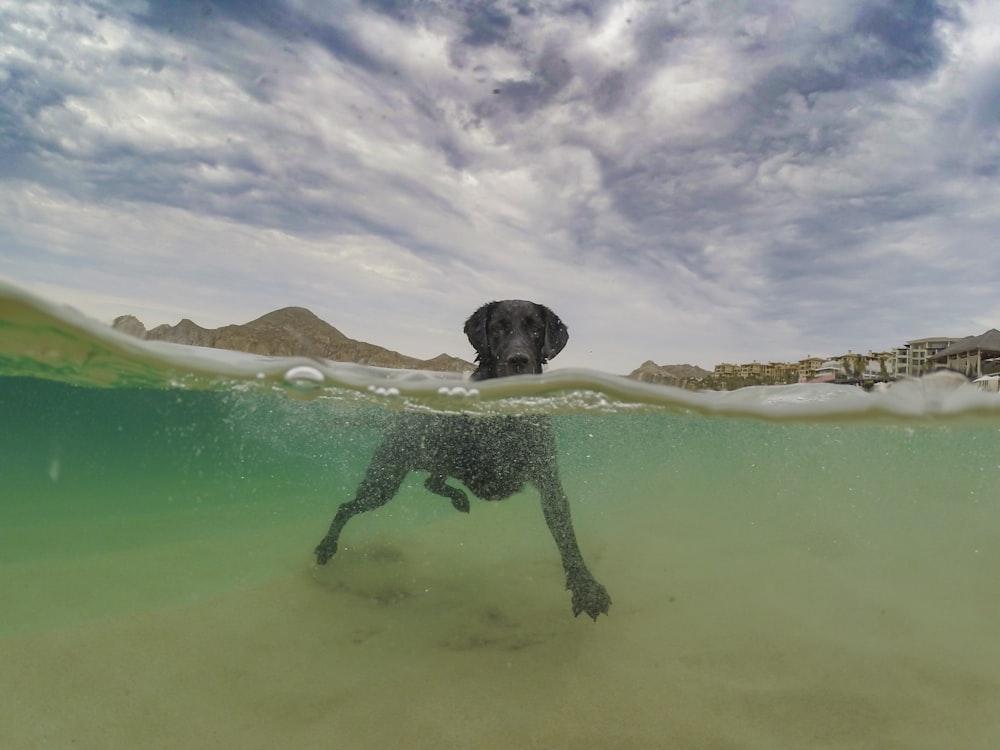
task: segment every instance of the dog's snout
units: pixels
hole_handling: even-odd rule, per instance
[[[500,361],[497,374],[498,376],[528,374],[540,371],[535,365],[535,360],[530,353],[522,350],[515,350],[507,353]]]

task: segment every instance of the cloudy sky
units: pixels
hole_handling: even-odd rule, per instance
[[[188,317],[207,327],[247,321],[280,306],[305,306],[349,335],[423,358],[446,352],[470,358],[461,323],[484,300],[529,298],[550,305],[570,327],[570,344],[554,364],[626,373],[648,359],[664,364],[785,360],[891,348],[915,337],[976,335],[1000,323],[1000,4],[990,0],[677,0],[616,2],[601,0],[271,0],[34,2],[0,6],[0,277],[104,321],[131,312],[149,326]]]

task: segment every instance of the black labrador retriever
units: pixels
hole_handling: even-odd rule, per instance
[[[412,471],[430,472],[424,486],[433,493],[448,498],[457,510],[468,513],[470,506],[465,491],[446,484],[449,476],[459,480],[479,498],[490,501],[506,499],[530,483],[539,490],[544,517],[560,552],[575,616],[584,611],[596,621],[598,614],[607,614],[611,601],[606,589],[592,577],[581,555],[573,529],[568,501],[558,475],[556,441],[553,427],[548,416],[468,416],[401,414],[392,422],[375,454],[353,500],[340,506],[326,536],[315,549],[317,563],[326,564],[336,552],[340,533],[353,516],[383,506],[396,495],[406,475]],[[472,375],[473,381],[542,371],[542,365],[561,351],[568,339],[568,329],[548,307],[523,300],[508,300],[484,304],[466,321],[464,330],[477,353],[478,368]]]

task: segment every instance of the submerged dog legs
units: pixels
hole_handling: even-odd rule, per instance
[[[389,465],[385,461],[373,460],[357,491],[355,499],[340,506],[326,535],[314,550],[318,564],[326,564],[337,551],[339,536],[347,522],[356,515],[381,507],[394,497],[401,485],[407,473],[407,469]]]
[[[447,476],[440,473],[432,473],[424,483],[425,488],[431,492],[440,496],[450,499],[452,505],[456,510],[466,513],[470,512],[470,504],[467,496],[465,492],[446,483]]]
[[[583,611],[596,621],[599,614],[607,614],[611,603],[611,599],[605,588],[595,580],[585,564],[577,542],[571,520],[569,503],[557,479],[550,479],[540,483],[541,503],[546,522],[559,550],[566,578],[566,588],[571,591],[573,612],[576,617]]]

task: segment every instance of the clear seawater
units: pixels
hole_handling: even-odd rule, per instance
[[[0,286],[0,748],[990,748],[1000,747],[1000,396],[925,382],[904,383],[881,395],[833,385],[754,388],[726,394],[690,393],[581,369],[475,385],[451,378],[294,359],[275,359],[136,341],[67,310]],[[614,599],[609,617],[573,618],[557,554],[532,489],[501,503],[473,502],[471,514],[459,514],[412,475],[393,503],[348,525],[337,558],[317,568],[311,553],[340,503],[351,498],[384,425],[400,410],[553,414],[559,442],[560,466],[584,557]]]

